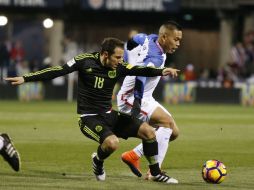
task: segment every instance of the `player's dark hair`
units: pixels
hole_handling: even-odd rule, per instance
[[[118,47],[124,49],[124,42],[116,38],[114,38],[108,37],[110,38],[105,38],[102,43],[101,46],[101,53],[105,51],[107,51],[109,55],[109,56],[113,54],[116,47]]]
[[[170,20],[168,21],[162,24],[164,25],[161,25],[171,30],[177,29],[178,30],[182,30],[182,29],[181,25],[176,22],[172,20]]]

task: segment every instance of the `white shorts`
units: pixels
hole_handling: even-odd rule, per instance
[[[152,97],[146,98],[145,96],[142,100],[141,111],[138,118],[144,121],[149,122],[150,119],[154,111],[157,107],[161,107],[170,117],[172,115],[159,103]],[[134,98],[133,96],[129,97],[122,95],[118,94],[117,97],[117,101],[118,111],[126,113],[130,115],[133,104]]]

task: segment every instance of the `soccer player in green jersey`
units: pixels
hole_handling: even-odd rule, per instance
[[[124,44],[121,40],[114,38],[106,38],[102,43],[100,52],[88,53],[81,54],[75,57],[62,66],[56,66],[32,73],[19,77],[5,78],[14,85],[19,85],[25,82],[49,80],[61,76],[65,75],[74,71],[78,71],[78,92],[77,105],[80,116],[79,126],[83,134],[89,138],[99,143],[97,152],[92,154],[93,170],[97,180],[101,181],[105,180],[106,174],[103,166],[104,160],[110,156],[119,146],[119,141],[118,137],[125,139],[129,137],[136,137],[142,139],[143,145],[144,153],[149,163],[149,167],[154,181],[170,183],[172,178],[161,172],[157,161],[158,149],[158,145],[153,128],[147,123],[123,113],[118,112],[112,109],[112,104],[111,99],[114,86],[119,78],[129,75],[150,77],[154,76],[171,75],[176,78],[178,70],[171,68],[163,68],[159,69],[150,67],[144,67],[136,66],[123,62]]]

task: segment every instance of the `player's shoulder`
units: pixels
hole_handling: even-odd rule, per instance
[[[98,66],[99,58],[99,52],[95,52],[93,53],[82,53],[76,56],[72,59],[76,65],[77,67],[81,69],[81,68],[85,69],[89,67],[90,68],[96,67]]]
[[[146,37],[150,40],[156,41],[158,39],[158,35],[156,34],[151,34]]]
[[[154,34],[150,34],[148,37],[148,47],[151,51],[148,52],[152,55],[150,56],[162,56],[163,52],[161,49],[159,44],[158,43],[158,35]]]
[[[146,39],[147,39],[148,35],[144,33],[140,33],[136,34],[133,38],[133,40],[137,43],[142,45],[142,43],[143,45]]]
[[[75,61],[80,61],[89,60],[90,59],[95,60],[99,59],[99,52],[96,52],[92,53],[82,53],[74,57]]]
[[[152,34],[148,36],[149,41],[148,44],[148,48],[149,50],[145,61],[148,63],[153,63],[155,67],[162,67],[160,66],[164,65],[164,57],[165,55],[163,51],[157,41],[158,37],[158,35],[154,34]]]

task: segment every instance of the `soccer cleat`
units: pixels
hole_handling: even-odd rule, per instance
[[[92,156],[93,169],[93,173],[94,173],[97,180],[100,181],[104,181],[106,177],[106,174],[103,167],[103,162],[98,160],[96,157],[97,157],[97,153],[93,153]]]
[[[20,157],[18,152],[15,148],[10,138],[7,134],[2,134],[1,133],[0,138],[3,139],[4,145],[0,152],[0,153],[3,157],[5,161],[7,161],[12,168],[16,171],[19,171],[20,169],[21,162],[20,161]]]
[[[170,184],[178,184],[178,180],[174,179],[175,178],[170,177],[164,173],[161,173],[155,176],[152,176],[151,179],[152,180],[156,182],[160,182]]]
[[[143,179],[148,180],[152,180],[153,178],[153,176],[151,174],[150,169],[149,169],[146,174],[145,178]],[[163,174],[166,174],[166,171],[161,170],[162,175]]]
[[[141,171],[140,170],[140,164],[138,155],[132,150],[130,151],[124,152],[121,156],[122,161],[128,165],[131,170],[136,176],[141,177],[142,175]]]

